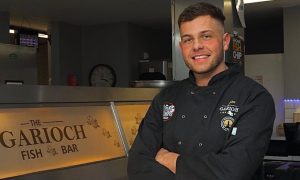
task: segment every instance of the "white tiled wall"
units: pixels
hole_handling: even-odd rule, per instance
[[[293,121],[293,114],[295,111],[299,111],[300,109],[300,100],[296,99],[298,100],[286,100],[284,101],[285,111],[285,122],[288,123],[292,123]]]
[[[276,117],[274,123],[273,132],[272,137],[277,137],[277,127],[284,122],[284,90],[283,73],[282,69],[283,59],[283,54],[258,54],[254,55],[245,55],[245,75],[253,78],[260,77],[263,86],[270,92],[273,97],[275,105],[276,113]]]

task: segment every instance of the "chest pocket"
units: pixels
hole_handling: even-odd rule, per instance
[[[172,150],[176,152],[183,153],[187,152],[187,150],[192,144],[193,139],[195,139],[195,135],[200,132],[204,132],[205,127],[202,119],[198,108],[200,107],[196,105],[194,101],[185,98],[185,101],[181,101],[181,103],[176,103],[175,111],[173,115],[169,120],[164,122],[164,143],[172,147]]]

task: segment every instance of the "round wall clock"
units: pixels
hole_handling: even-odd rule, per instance
[[[114,87],[116,83],[116,74],[114,70],[111,66],[104,64],[97,64],[99,65],[95,65],[91,70],[89,74],[89,82],[90,86],[107,87]]]

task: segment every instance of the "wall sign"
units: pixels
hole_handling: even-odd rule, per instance
[[[124,150],[121,144],[119,135],[115,124],[110,106],[87,106],[83,107],[53,107],[31,108],[0,109],[0,119],[1,123],[0,130],[0,152],[2,161],[7,163],[0,163],[0,179],[4,178],[17,176],[35,172],[78,165],[88,163],[117,158],[125,156]]]
[[[233,52],[232,50],[233,61],[237,63],[242,62],[243,62],[244,58],[244,40],[240,37],[238,35],[234,35],[232,39],[232,46]]]
[[[237,32],[235,31],[234,31],[232,36],[231,34],[231,39],[229,49],[226,53],[226,61],[227,63],[231,63],[243,65],[244,63],[245,50],[244,41],[243,37],[239,36]]]

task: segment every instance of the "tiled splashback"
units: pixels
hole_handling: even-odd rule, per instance
[[[299,119],[300,121],[300,99],[286,99],[285,101],[284,99],[285,113],[285,122],[288,123],[296,122],[300,122]]]

